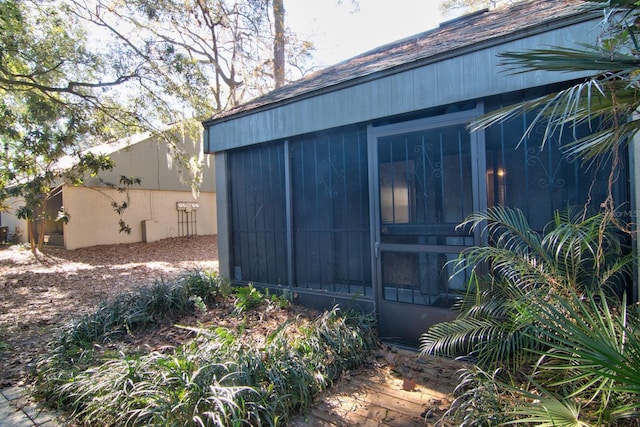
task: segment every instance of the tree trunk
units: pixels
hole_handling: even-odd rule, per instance
[[[44,217],[41,219],[40,228],[38,238],[37,247],[38,251],[42,252],[43,247],[44,243],[44,239],[46,228],[46,216],[42,216]]]
[[[42,202],[38,208],[35,213],[35,219],[30,221],[32,225],[31,226],[30,241],[31,247],[31,251],[35,254],[42,251],[44,243],[44,238],[46,230],[46,224],[47,214],[46,214],[48,198],[43,198]],[[35,239],[35,233],[36,229],[38,232],[38,238],[36,243]],[[39,217],[40,222],[37,221]]]
[[[275,30],[274,45],[274,56],[273,60],[275,88],[281,88],[284,84],[285,52],[285,37],[284,18],[285,12],[283,0],[273,0],[274,30]]]
[[[35,239],[36,224],[34,220],[32,219],[27,219],[27,232],[29,240],[30,248],[32,253],[35,254],[37,249]]]

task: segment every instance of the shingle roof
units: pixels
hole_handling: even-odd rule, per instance
[[[205,126],[230,119],[236,116],[324,92],[334,90],[385,74],[419,66],[425,63],[457,55],[460,51],[478,46],[484,46],[492,41],[499,41],[504,38],[514,38],[519,34],[526,35],[538,28],[543,30],[570,17],[586,16],[593,11],[586,0],[526,0],[507,7],[500,8],[490,11],[481,11],[443,23],[439,27],[377,48],[316,72],[306,77],[263,95],[230,110],[220,113],[205,123]]]

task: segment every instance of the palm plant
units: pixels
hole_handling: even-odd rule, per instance
[[[640,371],[640,338],[637,313],[629,314],[626,309],[625,289],[631,275],[633,258],[624,242],[627,236],[607,220],[604,213],[586,218],[576,212],[559,213],[542,233],[531,230],[522,211],[503,207],[495,207],[485,212],[472,214],[461,226],[481,227],[491,244],[467,249],[456,262],[456,271],[473,270],[467,294],[460,304],[461,313],[454,321],[437,324],[421,336],[421,353],[449,356],[463,356],[477,365],[463,374],[459,388],[460,395],[450,411],[462,425],[469,426],[514,423],[569,426],[612,425],[631,414],[637,415]]]
[[[460,227],[482,228],[492,244],[484,246],[473,247],[462,253],[455,266],[456,271],[473,270],[467,294],[459,306],[461,313],[456,320],[435,325],[421,336],[421,352],[450,356],[468,356],[484,369],[494,369],[507,366],[513,372],[532,360],[531,350],[542,351],[545,345],[540,338],[543,323],[532,315],[535,307],[553,298],[570,296],[574,293],[581,295],[601,289],[607,294],[618,295],[623,291],[632,267],[632,256],[621,242],[619,230],[612,225],[603,226],[604,214],[586,218],[571,212],[557,215],[542,234],[531,229],[523,213],[517,209],[495,207],[483,212],[472,214]]]
[[[531,338],[545,343],[545,349],[531,352],[538,360],[527,372],[523,380],[517,381],[496,371],[492,376],[477,367],[464,371],[459,388],[460,394],[449,411],[449,417],[453,416],[465,426],[519,424],[545,426],[581,427],[602,426],[637,426],[640,412],[640,335],[637,328],[640,320],[638,310],[628,310],[625,299],[620,300],[600,290],[583,294],[573,293],[566,297],[553,297],[536,305],[523,307],[534,320],[545,327],[537,329],[539,333]]]
[[[639,417],[640,412],[640,340],[638,310],[628,310],[625,297],[620,300],[600,290],[580,295],[575,292],[566,297],[550,299],[527,309],[533,319],[544,326],[536,338],[548,344],[547,351],[537,352],[540,357],[531,374],[526,390],[518,390],[526,398],[519,400],[519,406],[514,413],[534,417],[549,417],[549,407],[555,407],[557,414],[555,420],[562,419],[569,425],[615,425],[622,420]]]

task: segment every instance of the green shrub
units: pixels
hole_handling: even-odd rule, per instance
[[[102,309],[72,327],[53,345],[51,353],[40,362],[38,367],[37,390],[51,403],[70,412],[79,422],[89,425],[285,425],[290,416],[312,403],[314,396],[336,380],[344,370],[357,366],[378,343],[372,317],[349,312],[344,314],[337,308],[323,314],[312,322],[294,319],[282,325],[263,340],[255,341],[239,332],[215,326],[209,329],[188,328],[197,332],[196,338],[181,345],[171,354],[152,353],[133,355],[104,351],[97,359],[89,339],[93,335],[94,342],[116,336],[109,328],[114,328],[121,333],[147,326],[146,320],[132,322],[129,317],[134,313],[136,319],[159,319],[160,313],[173,317],[186,308],[193,309],[192,297],[211,302],[216,299],[206,299],[218,291],[227,295],[242,307],[243,313],[260,304],[281,304],[280,299],[269,298],[251,286],[238,289],[233,297],[224,284],[214,277],[192,274],[170,286],[165,284],[141,291],[135,302],[115,299],[110,317],[99,314],[109,310]],[[92,325],[80,341],[76,338],[80,325]],[[194,290],[205,290],[196,296]]]
[[[101,305],[95,313],[83,317],[68,327],[67,331],[63,334],[61,340],[67,346],[85,347],[96,342],[102,342],[135,329],[140,329],[156,323],[162,319],[168,319],[194,312],[196,308],[197,297],[207,304],[212,303],[217,298],[227,294],[229,286],[228,282],[215,273],[209,272],[192,272],[174,282],[159,281],[152,285],[138,289],[136,293],[125,294],[119,295]]]
[[[582,293],[603,290],[612,295],[620,294],[629,280],[633,259],[624,245],[619,232],[612,224],[603,223],[603,214],[587,218],[571,212],[557,215],[542,234],[531,229],[522,211],[503,207],[496,207],[485,212],[473,214],[460,227],[470,226],[472,231],[483,226],[491,245],[470,248],[462,253],[456,265],[457,271],[472,271],[467,294],[460,306],[460,314],[456,320],[435,325],[421,336],[421,350],[426,353],[455,357],[463,355],[479,364],[482,369],[490,371],[500,368],[507,368],[514,372],[532,361],[530,350],[540,350],[544,343],[535,338],[537,330],[544,326],[537,322],[524,307],[535,307],[550,296],[569,296],[573,292]]]
[[[226,297],[231,293],[232,289],[229,281],[225,279],[214,271],[194,271],[179,279],[183,282],[183,286],[188,289],[189,294],[200,297],[206,305],[211,305],[215,303],[217,299]]]
[[[230,288],[228,281],[213,272],[191,272],[171,283],[160,281],[149,287],[140,288],[137,292],[119,295],[101,304],[94,313],[84,316],[63,328],[60,335],[50,343],[47,353],[41,358],[39,371],[36,380],[41,394],[48,395],[51,387],[91,365],[95,359],[95,351],[101,345],[121,338],[127,334],[156,325],[164,319],[169,319],[203,309],[198,299],[212,301],[226,294]]]
[[[243,286],[235,289],[234,314],[239,315],[256,307],[257,307],[266,300],[265,295],[253,286],[250,282],[247,286]]]

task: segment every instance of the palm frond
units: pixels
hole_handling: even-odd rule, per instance
[[[476,306],[463,314],[453,321],[436,324],[420,337],[420,353],[450,357],[459,357],[469,360],[473,360],[481,367],[507,366],[515,372],[524,363],[532,359],[526,350],[541,349],[537,341],[530,338],[530,329],[534,327],[532,318],[526,314],[526,310],[519,310],[514,306],[522,304],[523,298],[502,298],[498,297]]]
[[[494,282],[482,288],[477,289],[475,299],[464,297],[460,304],[463,311],[459,317],[467,317],[479,319],[489,318],[500,321],[506,321],[511,313],[512,308],[507,303],[517,297],[513,293],[518,293],[523,296],[524,294],[517,289],[514,291],[510,285],[503,285],[498,282]]]
[[[508,208],[503,206],[495,206],[485,211],[475,212],[468,216],[462,223],[457,226],[458,229],[469,227],[471,232],[479,229],[481,233],[489,236],[495,246],[511,250],[520,253],[529,253],[532,249],[537,253],[541,246],[541,236],[531,228],[525,215],[521,210]]]
[[[553,121],[547,124],[545,130],[545,135],[549,135],[566,125],[588,123],[590,118],[594,119],[610,111],[611,104],[607,93],[607,89],[599,79],[589,79],[584,82],[570,87],[564,90],[537,98],[512,105],[491,112],[470,123],[471,131],[476,131],[530,112],[536,112],[536,115],[523,135],[521,141],[529,137],[534,128],[542,121],[553,119]]]
[[[612,380],[615,384],[607,388],[616,392],[640,395],[640,335],[638,331],[638,318],[627,311],[625,298],[621,301],[612,300],[603,291],[580,296],[574,293],[570,297],[541,303],[537,311],[529,313],[538,321],[545,324],[546,328],[540,331],[541,337],[552,345],[553,351],[545,354],[545,359],[554,361],[553,370],[578,370],[599,379],[604,383]],[[640,401],[634,408],[640,408]],[[545,369],[546,363],[539,369]]]
[[[539,427],[591,427],[591,424],[581,418],[581,408],[577,403],[568,399],[564,399],[551,395],[542,396],[535,394],[528,393],[527,399],[523,399],[519,401],[519,407],[511,412],[512,415],[521,417],[504,425],[528,424],[533,423]]]
[[[476,360],[480,366],[493,366],[498,362],[512,367],[521,365],[523,353],[522,349],[527,347],[528,343],[522,342],[531,340],[516,327],[508,328],[507,323],[488,319],[460,318],[450,322],[438,324],[430,328],[428,332],[422,335],[420,341],[420,350],[422,354],[427,354]]]
[[[604,53],[598,47],[582,43],[579,48],[569,48],[555,47],[544,49],[533,49],[522,52],[507,52],[497,55],[503,59],[498,63],[506,68],[506,70],[514,74],[519,74],[534,71],[587,72],[608,72],[613,69],[628,73],[640,67],[640,61],[636,56],[617,53]]]
[[[455,268],[467,268],[483,264],[486,264],[491,272],[499,277],[503,277],[520,287],[525,288],[538,282],[545,279],[547,271],[547,266],[551,267],[553,263],[547,263],[534,256],[524,253],[520,253],[513,249],[492,246],[490,247],[471,247],[462,252],[460,256],[461,259],[459,263],[455,265]]]
[[[601,270],[597,278],[599,287],[609,295],[620,295],[625,289],[633,272],[635,257],[632,253],[624,255],[620,252],[621,255],[615,259],[613,263],[607,264],[606,269]],[[595,291],[597,288],[593,282],[590,288]]]
[[[432,327],[424,334],[420,337],[420,350],[422,354],[426,354],[453,357],[470,355],[477,346],[477,342],[482,342],[486,337],[497,331],[500,326],[497,322],[487,319],[464,318],[437,324]]]
[[[477,131],[528,113],[535,113],[534,117],[520,139],[518,146],[529,138],[534,130],[542,125],[544,130],[541,142],[541,148],[556,134],[567,155],[579,157],[588,160],[610,153],[613,147],[624,146],[640,126],[637,120],[627,120],[640,105],[640,100],[637,93],[638,85],[620,77],[620,73],[599,75],[561,91],[532,100],[512,105],[490,112],[469,124],[472,131]],[[583,125],[589,126],[590,134],[580,139],[576,135],[576,130]],[[573,136],[570,141],[565,141],[569,135]]]
[[[619,125],[619,129],[613,128],[605,128],[582,138],[573,141],[564,145],[563,152],[570,157],[581,158],[587,161],[602,156],[606,157],[610,156],[614,148],[619,147],[625,147],[633,138],[640,128],[640,120],[633,120]]]

